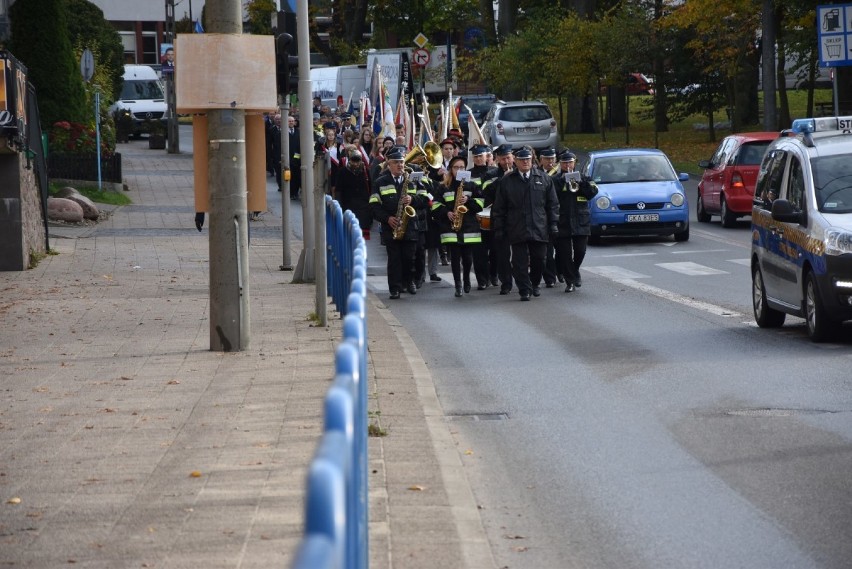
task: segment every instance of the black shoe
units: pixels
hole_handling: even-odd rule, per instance
[[[501,288],[499,295],[508,295],[511,291],[511,289]]]
[[[491,285],[496,287],[497,286],[499,285],[498,279],[496,278],[491,278],[490,281]]]
[[[442,267],[443,266],[445,266],[449,265],[448,259],[447,259],[446,255],[444,255],[442,254],[440,258]]]
[[[280,192],[282,191],[282,188],[278,187],[277,191]]]
[[[439,282],[443,279],[436,274],[431,274],[430,277],[430,281],[435,282]]]
[[[478,284],[477,289],[478,290],[484,290],[486,289],[488,285],[484,284]]]
[[[530,300],[530,296],[529,293],[521,293],[520,298],[521,301],[528,301]]]
[[[420,289],[425,282],[425,277],[422,277],[416,284],[416,288],[419,289]]]
[[[536,297],[539,297],[541,293],[540,292],[540,288],[536,286],[537,287],[533,287],[532,291],[532,295]]]
[[[552,282],[546,282],[546,288],[552,288],[554,287],[554,283]]]
[[[417,288],[415,284],[414,283],[410,283],[407,288],[407,292],[410,294],[415,295],[417,292]]]
[[[460,285],[456,285],[455,288],[455,297],[462,297],[463,295],[462,290],[462,286]]]
[[[391,291],[390,294],[389,298],[392,299],[399,299],[400,297],[400,292],[396,291]]]
[[[464,286],[464,293],[469,293],[471,289],[471,284],[469,283],[465,283]]]
[[[562,274],[558,274],[557,277],[558,282],[562,283],[564,282],[564,278]]]
[[[572,283],[568,283],[565,288],[564,292],[569,293],[574,291],[575,289],[575,285]]]
[[[573,283],[575,287],[581,287],[582,285],[582,280],[580,276],[578,276],[574,281],[574,283]]]

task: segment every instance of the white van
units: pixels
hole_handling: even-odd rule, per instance
[[[367,66],[362,64],[318,68],[311,68],[310,75],[312,86],[312,98],[320,97],[323,105],[327,105],[333,109],[338,107],[337,97],[342,96],[345,106],[351,96],[356,108],[359,104],[359,98],[365,88]]]
[[[143,132],[147,132],[149,128],[149,121],[160,121],[165,126],[167,119],[167,105],[163,86],[156,71],[151,66],[128,64],[124,66],[124,81],[120,96],[110,109],[111,114],[122,109],[130,112],[133,124],[132,135],[137,136]]]

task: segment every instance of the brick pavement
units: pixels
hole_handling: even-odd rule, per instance
[[[280,217],[268,213],[252,225],[250,256],[251,347],[242,353],[209,352],[208,238],[193,227],[192,155],[149,150],[144,140],[121,145],[126,182],[133,205],[117,208],[96,226],[51,226],[51,245],[55,252],[32,270],[0,274],[0,565],[36,568],[67,566],[99,568],[220,568],[288,567],[302,534],[305,471],[320,437],[322,400],[333,376],[333,351],[341,336],[339,315],[330,306],[328,327],[312,325],[314,286],[292,283],[292,273],[281,272]],[[381,301],[371,294],[368,300],[370,420],[386,428],[387,437],[369,439],[371,568],[492,568],[494,564],[454,441],[445,423],[429,372],[411,339]],[[297,259],[302,243],[295,241],[292,259]],[[280,199],[270,183],[269,199]]]

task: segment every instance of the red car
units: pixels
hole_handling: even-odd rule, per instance
[[[729,135],[722,140],[710,160],[699,161],[698,166],[704,169],[702,178],[698,185],[697,218],[699,222],[709,222],[714,214],[720,216],[723,227],[734,227],[737,218],[746,215],[751,215],[754,190],[764,152],[771,142],[779,137],[779,132],[753,132]]]

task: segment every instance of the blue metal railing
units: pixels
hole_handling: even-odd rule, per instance
[[[367,399],[366,246],[357,219],[351,211],[343,212],[338,203],[326,196],[327,283],[329,293],[343,318],[343,338],[335,353],[335,379],[324,400],[324,431],[316,453],[308,468],[305,526],[305,535],[294,559],[293,569],[366,569],[369,563],[367,445]]]

